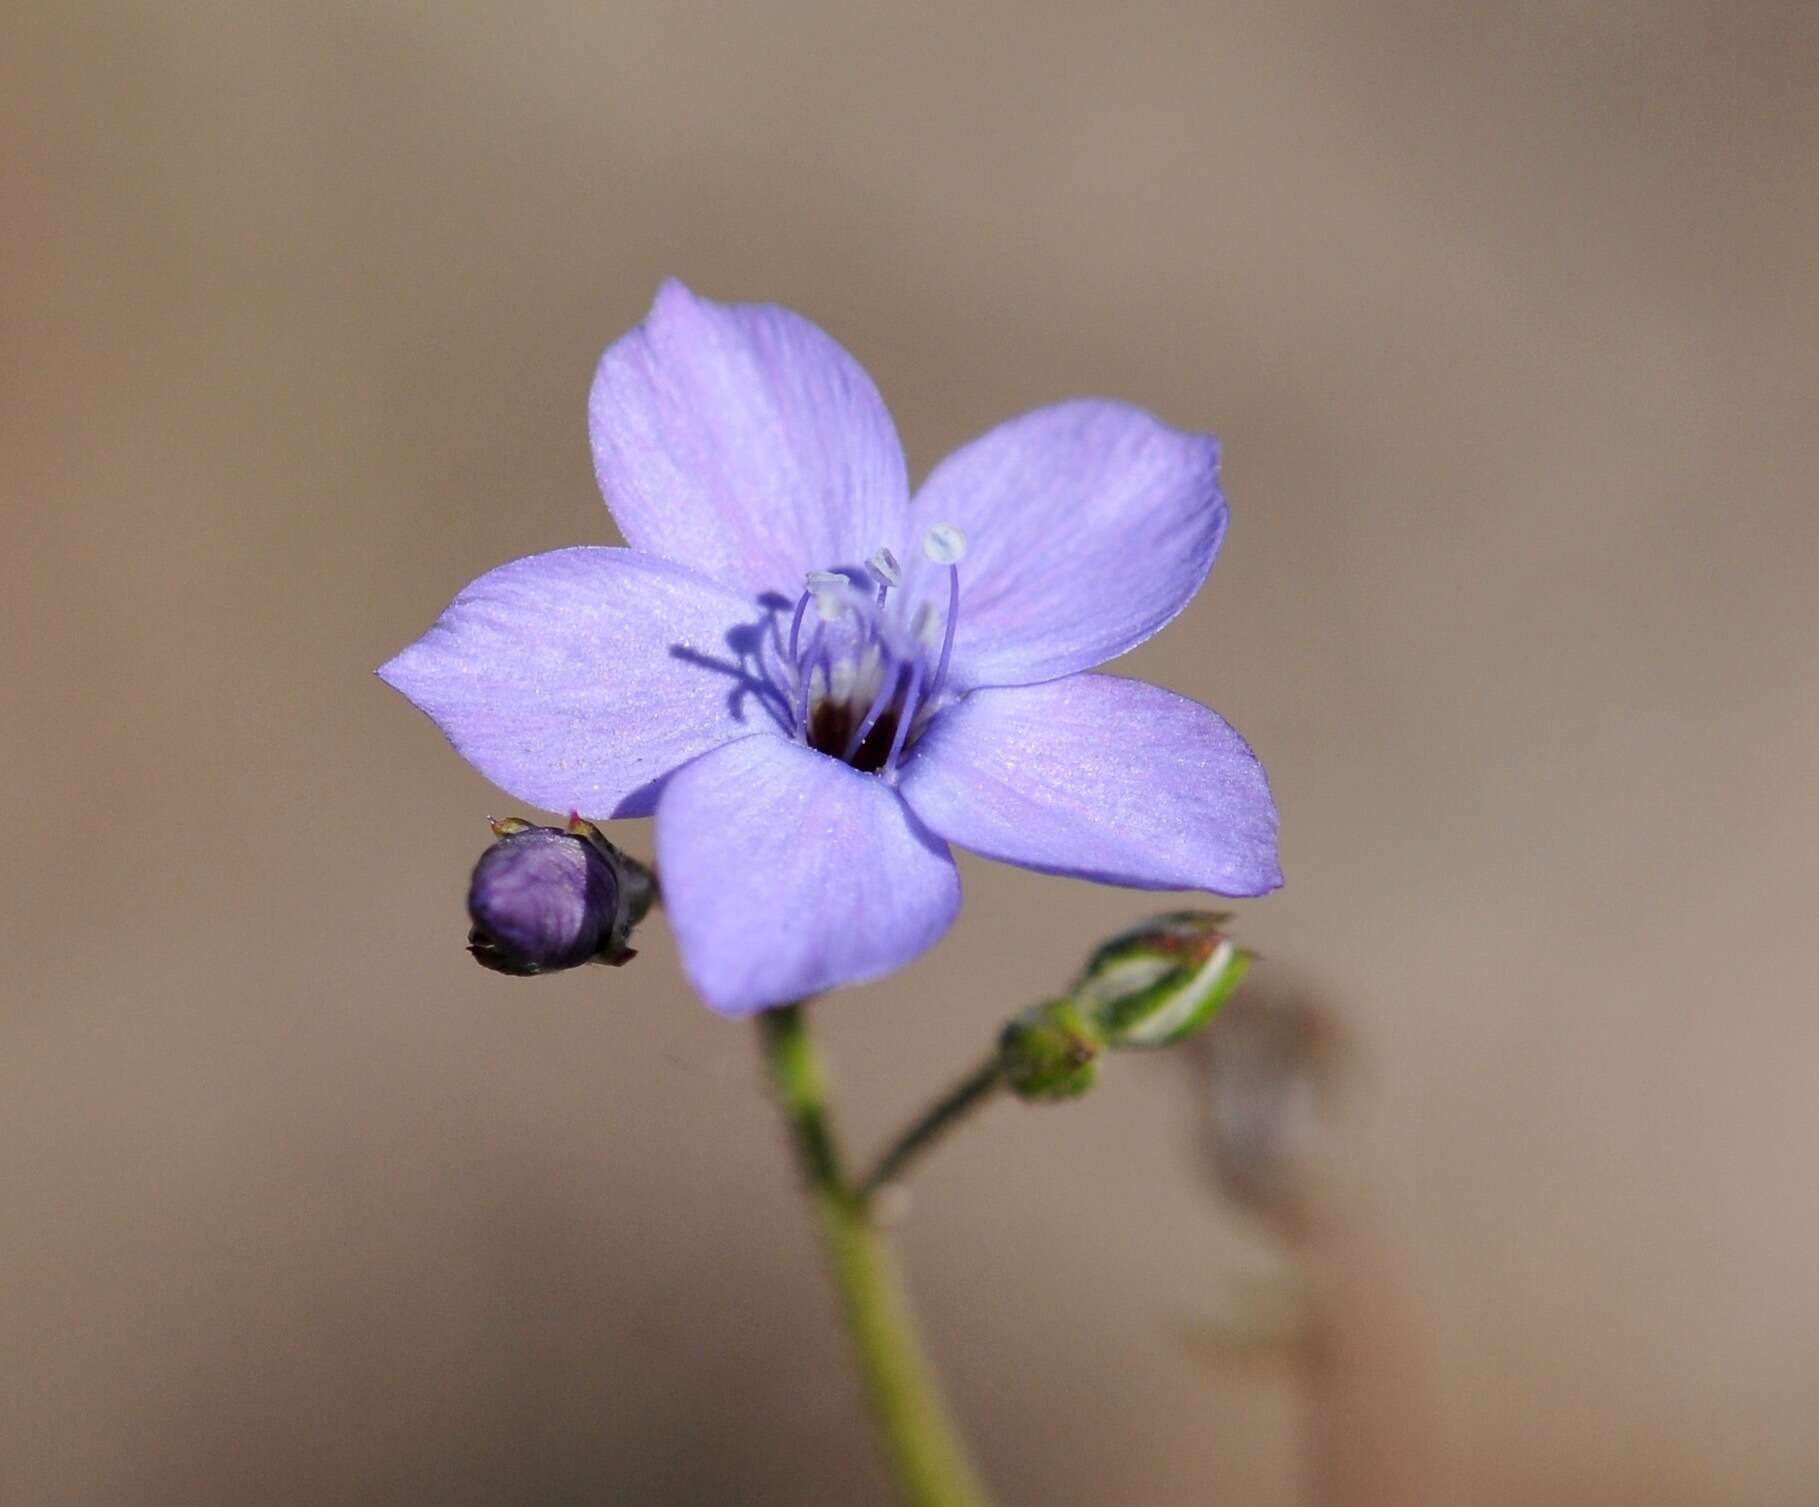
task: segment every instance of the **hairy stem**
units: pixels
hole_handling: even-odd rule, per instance
[[[814,1210],[873,1419],[892,1476],[907,1507],[990,1507],[989,1500],[971,1465],[918,1342],[901,1282],[883,1237],[867,1217],[864,1197],[846,1181],[828,1111],[826,1071],[808,1030],[803,1004],[769,1010],[758,1017],[761,1041],[773,1092],[790,1132],[798,1164]]]

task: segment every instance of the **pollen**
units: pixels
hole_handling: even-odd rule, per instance
[[[967,540],[963,531],[952,523],[937,523],[928,530],[923,539],[923,549],[927,558],[937,565],[950,566],[957,565],[965,556],[967,549]]]
[[[959,527],[943,521],[924,534],[923,551],[947,578],[930,599],[919,600],[926,588],[901,591],[904,571],[889,547],[879,547],[863,566],[807,570],[787,636],[788,700],[795,738],[859,770],[894,781],[900,759],[943,703],[959,611],[959,563],[968,544]],[[867,589],[868,578],[878,584],[875,593]]]

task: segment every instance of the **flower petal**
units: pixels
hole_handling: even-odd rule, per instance
[[[957,685],[1026,685],[1089,669],[1137,645],[1177,615],[1206,578],[1225,532],[1227,513],[1218,485],[1218,445],[1212,437],[1175,431],[1141,410],[1104,400],[1076,400],[1038,410],[1003,424],[949,456],[929,475],[911,505],[912,534],[918,540],[937,523],[956,524],[968,540],[960,568],[960,608],[952,671]],[[918,542],[914,548],[920,594],[939,600]]]
[[[1239,735],[1206,707],[1145,683],[1102,675],[1080,675],[1038,686],[977,690],[935,719],[919,742],[899,787],[905,799],[928,827],[957,844],[1024,867],[1145,889],[1202,889],[1229,896],[1255,896],[1280,886],[1276,812],[1263,769]]]
[[[613,516],[632,547],[673,558],[737,588],[799,595],[805,571],[860,564],[882,545],[897,546],[904,537],[908,492],[904,458],[890,415],[867,373],[836,341],[806,319],[776,306],[714,304],[673,281],[663,285],[645,322],[611,346],[600,363],[590,396],[589,426],[598,479]]]
[[[947,846],[920,827],[891,786],[803,746],[777,738],[752,737],[710,753],[679,772],[665,789],[656,818],[656,854],[664,900],[690,981],[713,1009],[729,1015],[742,1015],[891,972],[925,950],[945,932],[960,908],[959,878]]]
[[[522,559],[489,572],[466,587],[427,633],[379,670],[380,676],[432,718],[469,763],[515,797],[546,810],[601,816],[649,815],[662,777],[706,750],[757,731],[778,729],[782,711],[755,658],[765,636],[748,624],[761,610],[745,598],[674,563],[620,548],[572,548]]]

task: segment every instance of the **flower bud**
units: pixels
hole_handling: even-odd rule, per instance
[[[592,824],[572,816],[567,831],[512,819],[492,824],[499,839],[482,854],[473,871],[468,898],[470,918],[469,951],[485,967],[511,975],[528,976],[571,968],[596,960],[619,965],[635,955],[625,945],[631,929],[648,910],[653,894],[649,872],[615,848]]]
[[[1155,917],[1105,943],[1092,955],[1074,994],[1110,1047],[1162,1047],[1178,1041],[1205,1025],[1231,995],[1249,967],[1250,956],[1219,931],[1228,916],[1202,912],[1178,912]]]
[[[1006,1083],[1015,1094],[1027,1100],[1053,1100],[1077,1097],[1093,1085],[1104,1042],[1094,1023],[1071,997],[1035,1006],[1010,1020],[1000,1036],[999,1052]]]

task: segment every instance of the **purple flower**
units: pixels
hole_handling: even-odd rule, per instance
[[[1180,612],[1209,572],[1226,526],[1213,438],[1174,431],[1137,409],[1096,399],[1065,402],[1009,421],[945,459],[912,498],[893,421],[865,371],[821,329],[780,307],[712,304],[669,282],[644,323],[605,353],[590,395],[590,429],[598,479],[630,548],[573,548],[519,560],[480,577],[380,675],[435,720],[465,759],[514,796],[546,809],[656,818],[656,851],[665,902],[691,982],[714,1009],[736,1016],[893,971],[933,944],[956,916],[961,891],[948,843],[1030,868],[1140,888],[1258,895],[1279,886],[1275,810],[1262,769],[1240,736],[1208,709],[1156,687],[1086,672],[1146,639]]]

